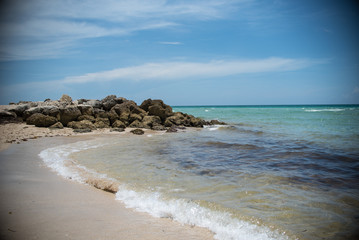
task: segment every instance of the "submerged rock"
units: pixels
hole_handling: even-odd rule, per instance
[[[173,133],[178,131],[176,127],[174,126],[170,126],[172,127],[168,128],[166,132],[169,133]]]
[[[138,129],[131,130],[130,132],[136,135],[143,135],[144,133],[145,132],[141,129],[137,128]]]
[[[85,133],[92,132],[92,130],[90,129],[74,129],[73,132],[78,133]]]

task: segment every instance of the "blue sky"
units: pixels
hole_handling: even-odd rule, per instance
[[[310,104],[359,103],[359,8],[355,1],[308,0],[187,0],[174,1],[156,0],[111,0],[95,1],[85,0],[26,0],[8,0],[1,3],[0,18],[0,68],[1,90],[0,105],[23,100],[42,101],[47,98],[59,99],[64,92],[74,98],[101,99],[110,94],[125,97],[140,103],[146,98],[161,99],[172,105]]]

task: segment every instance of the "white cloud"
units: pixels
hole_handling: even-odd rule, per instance
[[[320,60],[274,58],[266,58],[268,59],[246,60],[242,60],[199,62],[167,62],[147,63],[135,66],[123,67],[107,71],[89,73],[77,76],[70,76],[63,79],[50,81],[21,83],[5,86],[1,89],[2,93],[1,97],[5,99],[10,99],[20,93],[22,98],[24,93],[31,93],[32,97],[46,95],[45,97],[50,95],[54,96],[64,92],[69,92],[79,87],[86,89],[86,84],[97,83],[101,85],[105,82],[119,83],[151,81],[154,85],[162,81],[195,81],[198,79],[220,79],[227,76],[236,76],[242,74],[281,72],[298,70],[318,64],[324,64],[330,61],[326,59]]]
[[[160,44],[169,45],[182,45],[182,43],[180,42],[169,42],[165,41],[163,42],[159,42]]]
[[[78,76],[68,77],[59,82],[67,84],[107,81],[135,81],[158,80],[175,80],[186,79],[207,78],[222,77],[241,74],[252,73],[277,72],[290,71],[305,68],[317,64],[321,64],[327,62],[327,60],[314,60],[296,59],[274,58],[266,58],[268,59],[250,60],[214,61],[204,63],[198,62],[174,62],[148,63],[137,66],[118,68],[113,70],[86,74]]]
[[[2,17],[0,24],[0,51],[2,60],[12,60],[34,58],[47,58],[50,52],[55,56],[59,53],[45,47],[49,45],[58,45],[57,49],[68,49],[64,44],[74,46],[77,40],[82,39],[110,36],[121,36],[144,30],[155,29],[164,29],[169,27],[178,26],[188,19],[200,21],[226,17],[228,12],[232,10],[234,4],[241,0],[234,1],[214,0],[204,1],[198,0],[174,2],[163,0],[109,0],[97,1],[87,0],[77,1],[71,0],[67,1],[53,0],[32,0],[24,1],[15,0],[3,7],[0,13]],[[14,49],[25,49],[28,54],[17,54]],[[34,48],[38,51],[30,51]],[[39,43],[43,44],[41,48]]]

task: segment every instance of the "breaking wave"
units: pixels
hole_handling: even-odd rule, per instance
[[[148,213],[154,217],[163,218],[168,218],[181,223],[206,228],[213,232],[215,239],[230,240],[239,239],[249,239],[268,240],[289,239],[284,233],[280,233],[267,227],[248,222],[232,217],[229,212],[212,210],[202,206],[194,201],[180,198],[176,199],[169,199],[165,197],[159,192],[155,191],[141,192],[130,189],[124,184],[122,184],[115,179],[109,177],[105,174],[101,174],[93,170],[74,162],[71,158],[71,154],[90,149],[100,148],[107,145],[94,140],[82,141],[70,144],[63,145],[43,150],[39,155],[45,164],[54,171],[63,177],[83,184],[87,184],[109,192],[116,193],[116,200],[122,201],[128,208],[132,208],[138,211]]]

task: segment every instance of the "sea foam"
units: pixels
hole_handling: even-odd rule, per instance
[[[305,109],[305,112],[334,112],[345,111],[345,109]]]
[[[85,179],[80,175],[79,169],[80,169],[91,174],[96,174],[100,177],[104,177],[85,167],[75,163],[71,161],[69,157],[71,154],[89,149],[96,148],[103,146],[103,144],[98,144],[94,141],[79,141],[79,142],[68,144],[62,145],[55,147],[49,148],[41,151],[39,155],[45,164],[47,166],[64,178],[71,179],[80,183],[85,183]],[[71,163],[77,168],[70,167]]]
[[[137,192],[128,188],[122,184],[118,184],[119,186],[116,195],[116,199],[124,203],[126,207],[135,209],[141,212],[145,212],[155,217],[162,218],[169,218],[181,223],[206,228],[213,232],[215,239],[228,240],[243,240],[247,239],[260,240],[272,240],[289,239],[286,235],[273,231],[267,227],[261,226],[234,218],[227,212],[215,211],[201,206],[197,203],[193,201],[184,199],[165,199],[161,193],[156,191],[152,192]],[[75,163],[70,159],[70,155],[77,152],[104,146],[106,144],[101,144],[95,141],[83,141],[74,143],[63,145],[43,150],[39,155],[47,166],[63,177],[69,179],[85,184],[95,185],[89,182],[87,178],[80,172],[85,172],[93,177],[111,182],[117,181],[109,178],[104,174],[100,174],[90,169]]]
[[[116,199],[125,203],[126,207],[135,209],[141,212],[145,212],[155,217],[172,219],[183,224],[187,224],[193,226],[197,226],[206,228],[213,232],[215,239],[228,240],[245,240],[249,239],[256,240],[273,240],[288,239],[288,237],[275,231],[270,230],[269,228],[233,218],[229,213],[211,210],[201,206],[193,201],[182,199],[166,199],[158,192],[136,192],[124,186],[120,186],[116,195]]]

